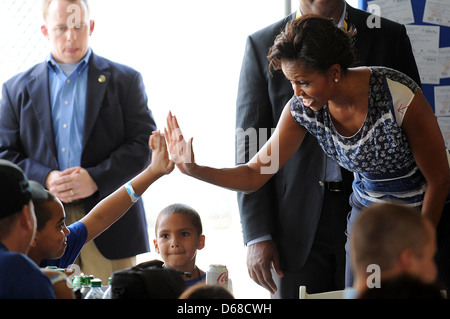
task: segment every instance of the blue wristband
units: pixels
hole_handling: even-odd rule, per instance
[[[52,285],[53,285],[58,282],[63,281],[67,281],[67,278],[65,274],[60,273],[60,274],[55,275],[51,277],[50,278]]]
[[[136,194],[132,186],[131,181],[124,185],[124,186],[132,202],[134,203],[139,200],[140,197]]]

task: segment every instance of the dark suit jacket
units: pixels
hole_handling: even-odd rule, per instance
[[[150,151],[148,145],[148,137],[156,127],[151,111],[147,108],[147,97],[140,73],[126,66],[115,63],[93,54],[89,62],[88,85],[86,103],[86,113],[82,144],[81,166],[87,170],[98,186],[98,192],[84,200],[86,211],[90,211],[99,201],[110,194],[145,168],[150,162]],[[14,162],[23,168],[29,178],[45,185],[45,180],[50,171],[59,169],[52,119],[49,92],[47,63],[43,62],[12,78],[3,85],[2,97],[0,109],[0,157]],[[117,222],[94,240],[99,249],[106,258],[113,259],[124,258],[149,251],[149,243],[144,208],[141,199]],[[98,80],[100,75],[105,75],[106,81],[102,83]]]
[[[303,266],[311,248],[321,212],[324,190],[318,183],[324,179],[327,158],[314,138],[308,134],[299,149],[288,162],[269,182],[256,192],[246,195],[238,192],[238,200],[245,243],[264,234],[270,234],[278,245],[283,271],[297,271]],[[293,94],[292,87],[281,72],[269,73],[267,54],[275,38],[289,21],[295,18],[295,13],[284,19],[253,34],[248,37],[241,71],[238,91],[236,115],[236,127],[245,130],[249,128],[266,128],[269,136],[270,129],[276,126],[282,110]],[[356,43],[358,65],[380,65],[397,69],[407,74],[420,84],[420,79],[412,52],[411,45],[404,26],[382,18],[381,29],[368,29],[366,22],[369,14],[351,7],[347,4],[349,23],[357,28]],[[351,188],[344,172],[346,194],[351,193]]]

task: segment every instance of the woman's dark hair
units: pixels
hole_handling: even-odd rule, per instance
[[[351,28],[346,32],[334,24],[333,20],[314,15],[306,15],[288,22],[284,30],[276,37],[273,45],[270,49],[268,54],[269,64],[269,69],[280,70],[282,61],[301,61],[307,69],[312,68],[325,73],[333,64],[339,64],[344,72],[354,64],[355,57],[353,41],[353,37],[356,33],[355,29]]]

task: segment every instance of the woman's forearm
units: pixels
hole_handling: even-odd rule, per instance
[[[433,184],[429,184],[426,191],[422,208],[422,214],[430,220],[437,229],[445,204],[445,202],[448,196],[450,188],[450,183],[443,183],[438,185]]]
[[[199,180],[213,184],[230,190],[248,193],[254,192],[264,185],[269,180],[272,175],[262,174],[255,169],[246,164],[237,166],[232,168],[225,168],[219,169],[206,166],[201,166],[196,164],[187,174]]]

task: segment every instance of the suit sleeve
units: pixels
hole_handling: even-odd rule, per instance
[[[104,159],[93,166],[88,165],[86,168],[98,186],[99,192],[98,196],[102,198],[108,195],[114,191],[124,183],[136,175],[149,165],[151,158],[151,151],[148,145],[148,140],[152,131],[156,130],[156,125],[152,113],[148,107],[147,103],[148,101],[142,77],[139,72],[135,72],[130,81],[124,84],[127,89],[120,91],[121,96],[117,96],[117,100],[121,101],[120,110],[122,113],[118,119],[122,119],[123,123],[116,123],[123,128],[123,141]],[[115,121],[109,114],[103,117],[100,115],[96,122],[101,123],[104,121]],[[95,145],[88,145],[86,149],[95,149]],[[93,134],[97,136],[95,143],[101,143],[98,138],[98,134]],[[98,128],[97,133],[102,130]]]
[[[270,102],[268,92],[267,82],[264,75],[263,68],[267,65],[267,61],[262,61],[256,51],[251,35],[247,40],[239,81],[236,109],[236,164],[241,164],[249,161],[254,154],[250,146],[254,146],[259,141],[260,129],[265,131],[268,139],[270,134],[273,121]],[[245,244],[251,240],[255,239],[261,236],[273,233],[273,210],[274,206],[271,179],[262,188],[255,192],[250,194],[237,193],[237,196]],[[246,138],[245,143],[239,140],[239,135],[245,132],[252,138]],[[263,144],[262,143],[256,147],[259,149]],[[257,138],[255,142],[255,135],[251,135],[253,131]]]
[[[52,169],[46,165],[28,156],[24,144],[34,144],[33,147],[42,149],[42,151],[47,151],[42,139],[38,139],[35,134],[38,130],[37,125],[33,122],[29,122],[23,119],[27,117],[21,113],[27,113],[29,110],[23,110],[20,103],[26,105],[30,108],[28,101],[28,95],[22,92],[18,93],[18,82],[11,83],[7,82],[2,86],[2,95],[0,103],[0,158],[8,160],[13,162],[20,166],[27,174],[29,178],[35,180],[45,186],[45,180],[47,176]],[[21,100],[21,102],[11,99],[16,98]],[[25,124],[28,127],[20,127]]]

